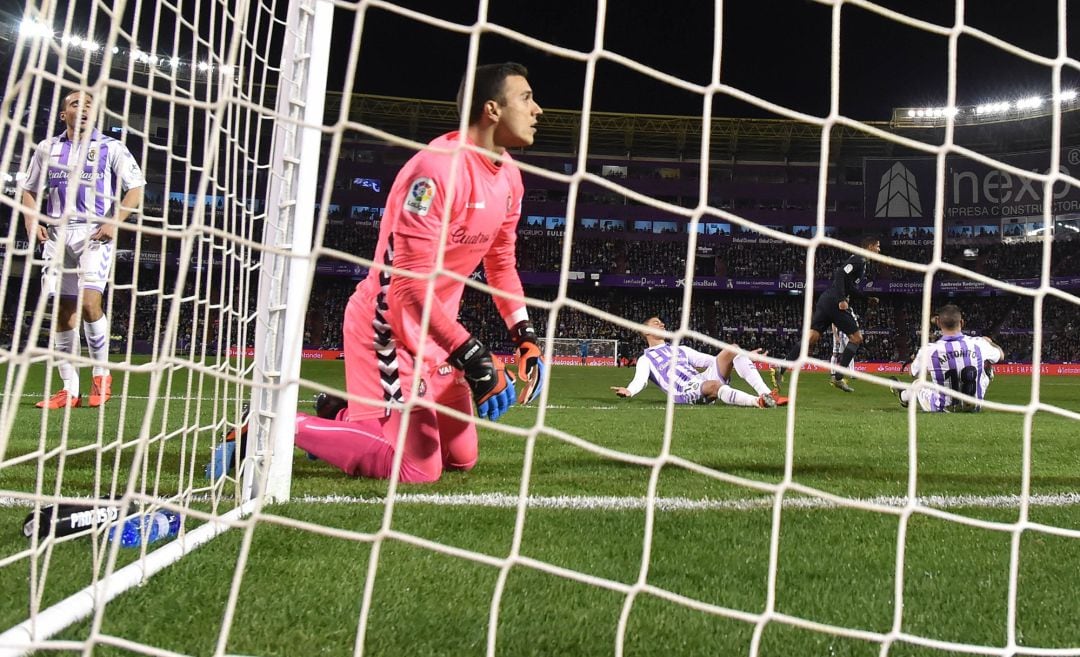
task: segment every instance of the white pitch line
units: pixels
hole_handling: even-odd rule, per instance
[[[526,506],[537,509],[615,511],[646,509],[648,501],[643,497],[594,496],[529,496]],[[395,497],[395,504],[509,509],[518,507],[518,496],[502,493],[466,494],[439,494],[405,493]],[[662,511],[747,511],[771,508],[775,499],[771,494],[753,497],[731,499],[655,498],[655,509]],[[932,495],[917,498],[917,506],[938,509],[975,508],[1007,509],[1020,507],[1021,498],[1017,495],[979,496],[975,495]],[[316,505],[353,505],[376,506],[385,504],[388,500],[383,497],[332,496],[304,496],[293,498],[292,503]],[[1029,507],[1061,507],[1080,506],[1080,492],[1045,495],[1033,495],[1028,498]],[[832,509],[848,507],[826,499],[802,496],[796,497],[785,496],[782,506],[786,509]],[[900,496],[879,496],[870,498],[853,498],[849,500],[851,506],[872,505],[900,508],[907,504],[907,498]],[[33,501],[7,496],[0,498],[0,508],[33,507]],[[196,496],[192,501],[210,502],[210,497]]]
[[[638,510],[647,508],[648,500],[642,497],[593,496],[531,496],[526,500],[529,508],[565,510]],[[498,508],[517,508],[519,501],[518,496],[501,493],[473,494],[429,494],[405,493],[395,497],[395,504],[408,504],[442,506]],[[702,510],[734,510],[738,511],[771,508],[774,502],[772,494],[757,497],[730,499],[655,498],[655,508],[664,511]],[[974,508],[1018,508],[1022,499],[1017,495],[984,496],[966,495],[950,496],[932,495],[917,498],[917,505],[937,509]],[[386,498],[376,497],[325,496],[303,496],[293,501],[310,504],[342,504],[375,505],[385,504]],[[1080,492],[1048,495],[1033,495],[1028,498],[1029,507],[1063,507],[1080,505]],[[786,496],[783,501],[782,508],[797,509],[830,509],[844,506],[823,498]],[[850,500],[853,505],[873,505],[895,507],[904,507],[909,499],[899,496],[879,496],[870,498],[855,498]]]

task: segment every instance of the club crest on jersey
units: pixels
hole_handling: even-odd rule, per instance
[[[96,162],[98,155],[98,150],[96,146],[92,145],[88,148],[86,159],[87,163],[92,163]]]
[[[421,398],[425,396],[427,391],[427,386],[425,380],[421,379],[418,386],[417,396]]]
[[[409,187],[404,204],[404,209],[421,216],[426,216],[431,206],[432,201],[436,192],[436,185],[432,179],[425,177],[421,177],[413,180]]]

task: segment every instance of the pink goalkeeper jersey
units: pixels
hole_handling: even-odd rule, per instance
[[[416,153],[399,172],[389,193],[373,261],[420,274],[434,271],[444,215],[449,222],[442,269],[468,278],[482,261],[489,286],[521,296],[522,287],[516,266],[516,232],[524,189],[520,172],[507,155],[501,164],[494,163],[486,156],[470,150],[452,151],[460,142],[459,133],[451,132],[430,142],[429,149]],[[419,347],[420,324],[429,281],[372,269],[353,295],[363,302],[377,304],[376,333],[380,316],[384,316],[396,344],[415,355]],[[456,321],[465,283],[441,274],[436,279],[424,360],[429,363],[440,363],[469,337],[470,331]],[[505,321],[524,319],[524,303],[495,296],[495,303]],[[451,180],[452,160],[459,160]]]

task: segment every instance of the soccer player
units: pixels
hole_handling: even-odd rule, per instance
[[[685,346],[674,347],[651,331],[645,329],[642,334],[647,344],[645,351],[638,359],[634,378],[627,387],[611,386],[611,390],[621,397],[632,397],[642,391],[650,380],[673,397],[676,404],[698,404],[711,403],[718,399],[728,405],[765,408],[787,405],[787,400],[768,388],[753,362],[733,344],[714,357]],[[733,367],[743,380],[750,384],[759,395],[754,396],[731,387],[729,384]],[[657,317],[651,317],[644,323],[647,328],[663,330],[666,325]]]
[[[587,365],[587,360],[589,355],[590,345],[590,340],[579,340],[579,345],[580,365]]]
[[[992,365],[1004,359],[1003,350],[988,337],[966,337],[962,332],[964,322],[961,310],[952,303],[939,308],[935,321],[941,332],[941,337],[920,350],[911,364],[911,375],[918,378],[924,370],[928,372],[931,381],[944,387],[980,400],[984,399],[993,375]],[[945,392],[924,388],[920,388],[916,396],[908,389],[893,389],[894,394],[899,397],[901,406],[907,407],[912,397],[916,397],[922,410],[928,412],[971,412],[980,410],[981,406],[964,402]]]
[[[866,298],[869,307],[877,307],[879,298],[867,296],[859,287],[862,281],[869,276],[870,266],[865,257],[856,254],[849,257],[834,273],[830,287],[824,291],[815,304],[808,336],[808,349],[811,354],[823,334],[833,324],[847,337],[848,343],[841,352],[837,365],[847,368],[854,359],[864,340],[857,318],[850,306],[852,297]],[[841,372],[837,371],[830,376],[830,384],[845,392],[854,392]],[[860,242],[861,248],[874,253],[880,253],[880,239],[874,236],[864,236]],[[794,361],[800,353],[800,343],[794,343],[785,356],[785,360]],[[781,382],[786,368],[778,367],[775,379]]]
[[[347,304],[343,326],[347,391],[365,401],[321,398],[314,416],[297,414],[296,446],[354,476],[389,478],[402,422],[406,421],[400,405],[408,401],[415,371],[421,372],[418,395],[469,417],[474,403],[480,417],[496,421],[515,400],[514,384],[500,361],[457,320],[464,282],[482,261],[490,286],[518,297],[524,293],[516,267],[516,233],[523,193],[521,174],[506,149],[532,145],[541,108],[535,101],[525,68],[516,62],[481,66],[476,69],[466,133],[451,132],[438,138],[403,165],[390,190],[373,260],[380,264],[357,287]],[[474,422],[417,405],[408,412],[399,481],[416,483],[437,481],[444,470],[471,470],[478,458],[477,431]],[[518,381],[525,385],[516,401],[524,404],[539,395],[543,366],[534,330],[523,302],[496,295],[495,303],[517,347]],[[425,305],[430,305],[426,339],[418,339]],[[442,268],[458,276],[432,275],[441,249]],[[458,94],[458,110],[465,111],[465,79]],[[445,245],[439,245],[444,222],[448,222]],[[434,285],[434,295],[426,294],[430,279]],[[391,266],[414,276],[390,271]],[[477,151],[476,146],[502,156]]]
[[[59,115],[65,126],[61,134],[38,143],[21,187],[24,222],[30,241],[39,240],[43,245],[42,294],[59,295],[58,324],[54,327],[53,344],[57,351],[77,356],[81,346],[76,312],[81,310],[82,325],[94,365],[88,405],[96,408],[111,398],[111,379],[108,363],[110,327],[103,309],[103,294],[114,266],[116,228],[141,206],[146,182],[141,168],[124,144],[94,129],[90,114],[93,98],[88,92],[76,91],[65,95]],[[49,399],[37,403],[37,407],[53,409],[82,406],[79,371],[70,361],[62,360],[57,367],[64,386]],[[46,195],[45,221],[38,210],[38,194]]]

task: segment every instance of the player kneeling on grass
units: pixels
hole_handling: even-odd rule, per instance
[[[632,397],[644,389],[650,380],[674,398],[676,404],[711,403],[718,399],[729,405],[766,408],[786,405],[788,400],[769,388],[764,382],[754,363],[733,344],[714,357],[685,346],[673,347],[653,331],[663,331],[665,325],[657,316],[647,320],[642,334],[648,346],[638,359],[634,378],[627,387],[612,386],[611,390],[621,397]],[[759,394],[754,396],[729,386],[732,368]]]
[[[516,265],[516,234],[523,194],[522,176],[506,149],[532,145],[541,109],[534,99],[524,66],[508,62],[476,68],[467,132],[442,135],[408,161],[396,177],[387,199],[373,261],[383,266],[373,267],[348,301],[343,325],[346,384],[351,401],[323,399],[316,416],[297,414],[296,446],[354,476],[389,478],[402,424],[406,424],[399,481],[414,483],[436,481],[444,470],[470,470],[478,459],[478,440],[473,405],[481,418],[497,421],[514,402],[526,403],[539,395],[544,365],[524,302],[497,294],[493,299],[517,347],[519,396],[503,364],[457,320],[464,282],[482,262],[490,286],[520,299],[524,293]],[[456,416],[428,406],[414,405],[406,416],[401,406],[409,400],[415,373],[422,379],[416,396],[457,412]],[[428,314],[426,339],[419,340],[426,306]],[[459,110],[464,111],[465,87],[463,79],[458,98]],[[441,248],[441,268],[456,275],[434,275]],[[441,244],[444,222],[448,222],[445,244]],[[394,272],[403,269],[416,277]]]
[[[979,400],[983,400],[993,377],[992,365],[1003,359],[1003,351],[988,337],[970,337],[962,334],[963,320],[961,311],[957,306],[951,304],[941,307],[936,316],[936,322],[941,331],[941,338],[920,349],[911,364],[911,375],[917,378],[925,370],[932,382],[951,390]],[[915,395],[908,389],[893,389],[903,407],[907,407],[912,397],[917,398],[921,410],[929,412],[973,412],[981,409],[980,405],[953,397],[950,393],[922,387]]]

